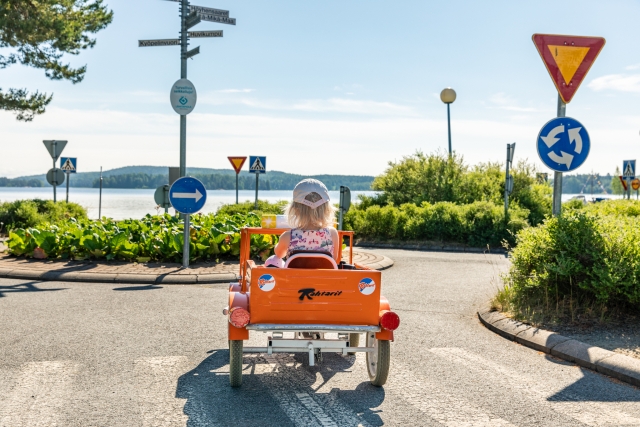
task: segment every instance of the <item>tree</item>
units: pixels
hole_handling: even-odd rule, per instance
[[[0,55],[0,70],[16,63],[45,70],[45,75],[52,80],[68,80],[75,84],[82,81],[86,72],[86,65],[78,68],[62,62],[63,54],[78,55],[82,49],[92,48],[97,41],[89,35],[104,29],[113,20],[113,12],[107,9],[102,0],[0,0],[0,48],[9,48],[11,53],[7,55]],[[18,120],[31,121],[35,115],[44,113],[46,106],[52,101],[52,95],[38,92],[31,93],[26,89],[10,89],[3,91],[0,87],[0,109],[15,112]]]
[[[624,189],[619,177],[621,174],[619,167],[616,167],[616,170],[614,175],[612,178],[611,183],[611,187],[612,193],[616,195],[620,195],[624,193]]]

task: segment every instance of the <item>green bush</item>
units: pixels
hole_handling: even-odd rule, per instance
[[[254,212],[259,215],[263,214],[283,214],[284,209],[287,205],[288,201],[278,201],[274,203],[267,202],[269,201],[258,200],[258,210],[255,209],[255,202],[248,201],[237,204],[232,204],[222,205],[216,213],[230,215],[241,214],[245,215],[250,212]]]
[[[34,200],[21,200],[10,202],[0,203],[0,222],[5,225],[0,227],[0,231],[6,231],[15,228],[21,228],[34,227],[45,222],[49,222],[53,223],[66,220],[70,218],[83,219],[87,218],[86,210],[81,206],[75,203],[60,202],[56,203],[50,200],[32,199]]]
[[[183,242],[183,221],[166,214],[161,216],[148,215],[140,220],[129,220],[117,221],[106,219],[99,221],[70,219],[56,224],[47,223],[36,227],[14,229],[9,235],[8,245],[11,255],[34,257],[34,252],[38,247],[44,251],[44,255],[50,258],[77,259],[98,259],[146,262],[151,261],[180,262],[182,258]],[[261,218],[253,212],[245,215],[209,214],[205,215],[197,214],[191,216],[190,249],[190,260],[214,260],[224,257],[238,258],[240,250],[240,228],[247,226],[260,226]],[[279,237],[267,235],[253,235],[251,239],[251,254],[266,259],[272,252]]]
[[[384,206],[388,204],[399,206],[406,203],[412,203],[419,206],[424,202],[434,204],[440,202],[450,202],[461,205],[484,201],[500,205],[504,202],[505,171],[502,164],[493,162],[483,163],[473,166],[467,166],[461,156],[438,153],[428,155],[418,152],[411,156],[407,156],[398,162],[390,162],[386,171],[374,180],[371,188],[383,192],[375,197],[361,199],[364,208],[374,205]],[[546,216],[551,215],[551,199],[552,189],[548,184],[535,183],[536,169],[525,161],[520,161],[509,172],[514,178],[513,191],[510,196],[510,205],[526,209],[529,213],[528,220],[531,225],[536,225],[542,222]]]
[[[448,202],[431,203],[423,202],[419,207],[409,202],[398,207],[391,204],[385,206],[371,205],[359,205],[351,209],[345,216],[345,228],[353,230],[358,238],[377,240],[420,240],[459,243],[477,247],[492,246],[500,246],[503,240],[514,243],[514,234],[526,227],[529,211],[516,207],[510,210],[509,222],[505,227],[504,207],[488,201],[483,201],[460,205]]]
[[[541,226],[522,230],[517,237],[517,246],[511,251],[512,265],[505,279],[505,289],[497,299],[507,298],[512,311],[518,313],[535,304],[556,306],[561,300],[591,301],[602,306],[630,305],[639,308],[640,299],[640,230],[637,226],[637,216],[640,206],[638,202],[615,201],[596,204],[577,210],[567,210],[559,217],[550,218]]]

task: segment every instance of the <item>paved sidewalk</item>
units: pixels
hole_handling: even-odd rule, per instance
[[[75,281],[84,282],[109,282],[143,284],[182,284],[227,283],[238,279],[239,261],[226,261],[219,263],[202,262],[194,263],[190,269],[182,269],[179,263],[136,263],[109,261],[75,261],[53,260],[37,260],[0,254],[0,277],[33,280]],[[387,257],[358,249],[354,249],[353,259],[355,263],[375,269],[382,270],[393,266],[393,261]],[[348,262],[348,249],[343,258]]]

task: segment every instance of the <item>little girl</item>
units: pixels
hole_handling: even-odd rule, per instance
[[[337,230],[331,226],[335,220],[335,209],[331,204],[326,186],[320,181],[313,179],[305,179],[298,183],[293,190],[293,200],[287,207],[285,211],[291,230],[283,233],[274,249],[275,257],[282,259],[297,250],[314,251],[324,251],[333,257],[336,263],[340,262],[339,255],[340,244]]]

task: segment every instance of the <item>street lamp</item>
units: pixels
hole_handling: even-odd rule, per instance
[[[451,157],[452,153],[451,135],[450,116],[450,104],[456,100],[456,92],[451,88],[446,88],[441,92],[440,97],[443,103],[447,104],[447,108],[448,130],[449,154]]]

